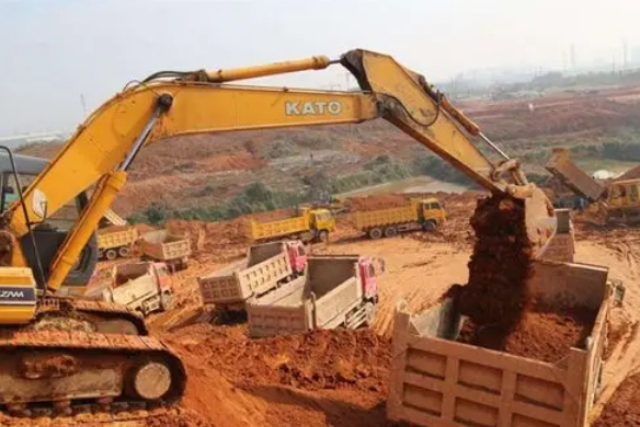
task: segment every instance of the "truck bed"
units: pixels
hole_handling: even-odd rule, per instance
[[[371,211],[357,212],[353,214],[352,220],[358,230],[364,230],[376,227],[382,227],[393,224],[400,224],[418,221],[417,208],[410,204],[406,205],[408,206],[385,209]]]
[[[141,245],[141,250],[144,255],[151,258],[162,261],[168,261],[186,258],[191,255],[191,246],[189,238],[185,236],[174,235],[165,230],[159,230],[146,233],[142,236]]]
[[[362,302],[362,288],[356,268],[358,256],[334,257],[309,257],[307,275],[296,280],[260,298],[252,298],[247,301],[247,311],[250,334],[254,337],[262,337],[283,334],[303,333],[313,329],[329,329],[337,327],[344,322],[345,315]]]
[[[248,222],[247,233],[249,238],[254,241],[257,241],[287,236],[308,231],[309,227],[309,218],[304,216],[290,218],[267,222],[259,222],[249,218]]]
[[[294,273],[289,262],[286,246],[283,242],[276,242],[267,244],[253,245],[248,251],[247,258],[231,265],[224,269],[205,276],[199,277],[198,281],[204,303],[224,305],[229,304],[243,304],[246,299],[254,295],[261,295],[276,287],[278,283]]]
[[[134,227],[126,226],[112,226],[99,230],[97,234],[98,246],[102,249],[116,248],[133,244],[138,238],[138,232]]]
[[[597,313],[583,348],[570,347],[566,359],[554,364],[456,342],[463,320],[454,310],[453,303],[450,299],[421,314],[412,314],[400,305],[396,310],[393,340],[393,353],[387,414],[390,421],[403,422],[426,427],[444,426],[451,427],[485,426],[520,427],[586,427],[588,414],[597,395],[603,362],[603,348],[606,336],[606,318],[612,302],[612,287],[607,284],[608,269],[601,267],[579,264],[538,262],[528,286],[540,301],[559,310],[572,307],[585,307]]]
[[[599,200],[606,189],[571,161],[569,150],[560,149],[562,150],[555,150],[545,167],[548,171],[575,192],[593,201]]]

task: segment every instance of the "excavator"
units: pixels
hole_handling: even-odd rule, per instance
[[[142,318],[120,306],[61,296],[59,292],[74,270],[95,268],[95,262],[79,262],[96,250],[92,235],[127,179],[127,173],[142,148],[171,137],[194,134],[321,125],[355,124],[383,118],[493,193],[505,193],[524,201],[527,232],[539,258],[557,229],[554,209],[542,191],[526,180],[517,160],[511,158],[422,76],[406,68],[390,56],[357,48],[333,60],[323,56],[237,69],[186,72],[162,71],[130,84],[92,113],[40,173],[23,186],[11,152],[6,149],[10,167],[2,173],[14,186],[3,184],[1,198],[14,195],[0,219],[0,352],[3,362],[0,371],[0,406],[15,414],[29,414],[37,407],[68,414],[78,403],[105,405],[126,404],[171,404],[182,397],[187,380],[185,368],[179,357],[160,340],[150,335]],[[356,79],[361,90],[340,92],[233,84],[250,79],[307,70],[320,70],[336,64],[344,66]],[[91,187],[91,196],[83,203],[72,226],[62,232],[47,220]]]

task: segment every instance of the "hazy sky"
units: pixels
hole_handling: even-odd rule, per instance
[[[334,57],[347,50],[358,47],[385,52],[432,80],[442,80],[464,71],[489,67],[530,65],[562,68],[562,53],[575,43],[578,60],[606,49],[619,49],[622,58],[622,43],[625,38],[631,46],[640,44],[640,0],[261,0],[247,1],[55,0],[0,0],[0,136],[30,131],[71,130],[83,120],[82,93],[88,113],[122,88],[129,80],[141,79],[158,70],[185,70],[242,66],[322,54]],[[269,80],[269,83],[321,87],[345,82],[343,70],[336,66],[331,70]]]

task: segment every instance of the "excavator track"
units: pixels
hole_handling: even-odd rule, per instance
[[[143,316],[138,312],[117,304],[97,301],[52,297],[47,297],[40,302],[36,316],[35,328],[51,329],[50,325],[39,326],[51,318],[69,322],[74,320],[85,323],[85,329],[101,333],[112,333],[147,336],[149,332]],[[69,325],[55,325],[53,329],[66,329]]]
[[[88,404],[103,408],[124,409],[142,409],[149,405],[157,407],[170,406],[182,397],[186,384],[186,371],[178,356],[160,341],[152,337],[144,336],[75,331],[35,331],[29,330],[17,331],[4,327],[0,332],[0,357],[3,362],[0,367],[0,408],[13,416],[27,416],[53,413],[63,415],[86,411]]]

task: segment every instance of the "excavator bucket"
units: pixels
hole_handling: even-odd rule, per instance
[[[557,227],[557,220],[553,206],[546,195],[543,190],[533,184],[528,184],[524,186],[509,185],[507,188],[508,193],[515,198],[524,200],[525,212],[525,223],[528,236],[533,246],[533,258],[541,258],[544,254],[550,241],[555,235]]]

